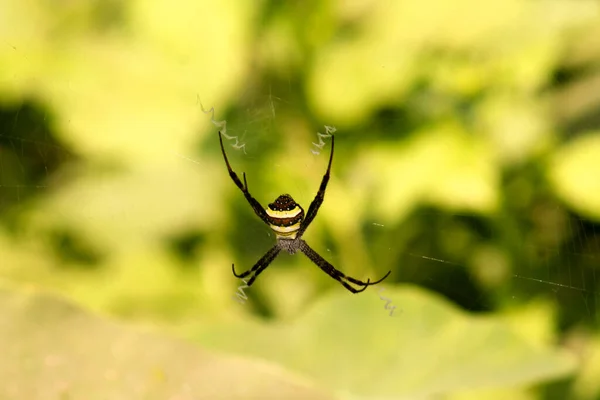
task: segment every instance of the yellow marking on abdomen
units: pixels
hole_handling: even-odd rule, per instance
[[[297,232],[298,231],[300,227],[300,223],[296,223],[296,224],[289,226],[281,226],[270,224],[271,229],[273,230],[278,238],[288,238],[295,239]]]
[[[266,211],[267,215],[273,218],[291,218],[295,217],[302,212],[301,207],[297,206],[291,210],[284,210],[280,211],[278,210],[274,210],[270,208],[266,208]]]

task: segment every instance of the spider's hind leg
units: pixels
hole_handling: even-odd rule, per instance
[[[248,270],[240,274],[237,274],[235,270],[234,264],[232,262],[232,269],[233,275],[237,278],[243,278],[249,275],[252,271],[253,270]]]
[[[391,272],[392,271],[388,271],[385,276],[378,280],[370,283],[370,279],[367,279],[367,283],[348,276],[344,276],[348,281],[357,285],[365,286],[365,288],[369,286],[374,285],[379,283],[388,277]]]
[[[309,259],[330,276],[339,282],[352,293],[359,293],[365,290],[369,286],[379,283],[389,276],[391,270],[382,278],[372,283],[369,279],[365,282],[359,280],[345,275],[334,267],[309,246],[304,240],[300,240],[300,249]],[[362,287],[363,288],[358,289],[351,287],[346,281]]]
[[[279,253],[282,249],[277,245],[276,245],[270,249],[251,269],[244,272],[238,275],[235,270],[234,264],[232,264],[232,271],[235,277],[239,278],[243,278],[253,273],[253,275],[246,284],[250,287],[254,281],[260,273],[266,269]]]

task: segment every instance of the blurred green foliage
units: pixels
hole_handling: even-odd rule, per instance
[[[0,277],[20,287],[54,291],[97,313],[156,326],[209,347],[268,359],[305,376],[339,397],[414,398],[442,392],[447,398],[600,399],[600,278],[600,6],[594,1],[509,0],[492,2],[427,0],[421,2],[365,0],[286,2],[219,1],[100,1],[48,3],[29,0],[0,0]],[[305,238],[333,264],[356,278],[375,277],[391,269],[389,296],[403,313],[390,319],[374,287],[354,297],[301,256],[281,255],[247,292],[252,300],[243,306],[232,300],[238,283],[228,265],[249,269],[273,243],[273,236],[252,212],[226,174],[218,145],[217,130],[198,102],[216,109],[216,120],[227,120],[227,132],[245,143],[243,150],[228,146],[229,159],[238,174],[246,172],[252,194],[264,205],[286,192],[307,208],[323,175],[329,143],[315,156],[317,133],[326,124],[338,127],[332,177],[323,206]],[[88,329],[74,323],[49,339]],[[25,309],[13,308],[20,318],[38,318]],[[456,311],[449,302],[486,319]],[[19,326],[25,338],[34,325]],[[443,321],[427,307],[440,308]]]

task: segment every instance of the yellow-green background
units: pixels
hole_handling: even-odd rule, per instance
[[[0,398],[14,399],[305,399],[600,399],[600,3],[586,0],[410,1],[344,0],[336,1],[68,1],[0,0]],[[232,261],[240,271],[251,267],[273,243],[273,233],[257,218],[227,175],[218,144],[217,128],[200,106],[215,108],[215,121],[227,120],[227,134],[237,136],[245,148],[235,149],[235,140],[224,142],[234,170],[247,173],[250,190],[263,205],[288,192],[306,209],[318,187],[330,149],[330,138],[319,154],[312,153],[325,124],[337,126],[332,176],[323,207],[304,238],[337,268],[361,280],[393,271],[385,283],[354,296],[300,255],[281,255],[246,292],[250,301],[239,305],[233,298],[240,282],[230,274]],[[396,307],[391,317],[380,296],[389,298]]]

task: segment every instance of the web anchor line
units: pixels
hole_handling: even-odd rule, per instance
[[[0,185],[0,188],[21,189],[26,188],[47,188],[50,186],[42,185]]]
[[[319,132],[317,132],[317,136],[320,143],[316,143],[312,142],[312,144],[319,150],[315,150],[311,149],[311,151],[314,155],[318,155],[320,154],[320,150],[322,150],[326,143],[323,140],[323,138],[329,138],[333,135],[332,134],[336,132],[336,128],[332,126],[325,125],[325,134],[323,134]]]
[[[197,99],[203,113],[206,114],[211,114],[211,121],[213,125],[217,127],[222,135],[228,140],[236,140],[232,147],[237,150],[241,149],[246,155],[245,147],[245,143],[243,143],[239,140],[238,136],[228,135],[226,125],[226,120],[216,121],[214,115],[215,111],[213,106],[209,110],[205,110],[198,96]]]
[[[558,287],[566,289],[574,290],[582,292],[594,294],[599,294],[597,292],[580,287],[558,283],[556,282],[536,278],[513,274],[513,277],[520,279],[527,280],[544,284]]]

